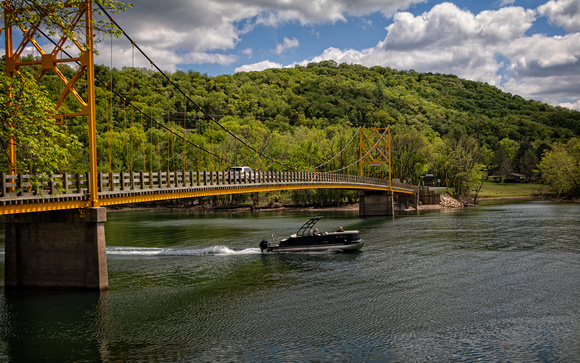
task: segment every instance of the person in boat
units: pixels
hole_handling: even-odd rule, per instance
[[[319,236],[323,235],[319,232],[319,230],[315,228],[313,234],[315,236]]]
[[[335,232],[344,232],[344,230],[342,226],[340,226],[338,230]]]

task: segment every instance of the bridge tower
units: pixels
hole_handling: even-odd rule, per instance
[[[394,216],[394,196],[391,184],[391,133],[390,126],[384,128],[371,128],[361,129],[359,136],[360,154],[360,160],[359,164],[360,170],[360,175],[364,177],[364,166],[367,165],[374,167],[379,167],[382,165],[388,165],[388,184],[390,191],[386,192],[370,191],[361,191],[359,194],[359,216]]]
[[[44,6],[38,8],[16,9],[4,1],[4,17],[6,49],[6,72],[9,77],[17,76],[22,66],[40,66],[35,80],[40,81],[47,72],[54,72],[61,80],[63,88],[56,105],[54,122],[63,124],[66,117],[83,116],[87,118],[89,142],[89,199],[84,209],[13,214],[5,217],[6,231],[6,287],[40,286],[45,287],[75,287],[104,290],[108,288],[104,226],[106,219],[106,210],[99,207],[97,178],[95,95],[93,33],[93,1],[65,3],[65,7],[73,15],[68,25],[62,22],[61,38],[51,52],[46,52],[35,39],[43,21],[47,20],[58,9]],[[23,11],[34,12],[38,21],[28,27],[18,25],[23,37],[18,47],[14,48],[13,29],[15,21]],[[61,107],[68,96],[74,97],[80,105],[80,111],[72,113],[62,113]],[[72,79],[67,79],[57,65],[72,62],[80,65]],[[40,55],[40,59],[27,62],[19,60],[26,46],[33,46]],[[86,91],[78,92],[75,88],[79,80],[84,77],[87,84]],[[9,154],[11,164],[15,164],[17,152],[12,144]],[[78,56],[71,58],[62,58],[68,45],[67,52],[76,51]],[[85,41],[77,39],[75,34],[85,34]],[[16,172],[12,167],[10,172],[13,176]]]
[[[364,177],[364,165],[375,166],[388,165],[388,177],[389,187],[391,187],[391,133],[390,126],[383,128],[371,128],[361,129],[359,136],[360,154],[360,160],[359,164],[360,170],[360,175]]]

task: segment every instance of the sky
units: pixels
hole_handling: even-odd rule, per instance
[[[326,60],[342,63],[389,67],[399,70],[453,74],[466,79],[490,83],[507,92],[554,105],[580,110],[580,0],[458,0],[448,1],[425,0],[130,0],[134,7],[114,16],[115,20],[162,70],[191,70],[212,76],[275,68],[291,67]],[[119,67],[132,65],[150,67],[143,57],[134,56],[131,45],[123,39],[113,41],[106,39],[99,44],[97,63]]]

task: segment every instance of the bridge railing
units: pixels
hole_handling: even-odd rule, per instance
[[[389,186],[388,180],[350,175],[331,173],[318,173],[302,171],[294,172],[257,171],[252,173],[216,171],[183,172],[179,171],[172,172],[161,171],[157,172],[139,172],[99,173],[97,179],[99,196],[103,198],[126,193],[139,193],[140,191],[179,190],[218,188],[226,187],[231,188],[242,188],[260,185],[273,185],[296,184],[300,185],[315,184],[352,184],[385,187]],[[54,198],[86,198],[89,188],[89,173],[68,174],[53,174],[48,178],[40,179],[25,174],[9,175],[0,173],[0,200],[5,202],[11,200]],[[418,193],[418,186],[397,182],[391,182],[393,189],[412,190]]]
[[[88,173],[66,174],[57,174],[44,178],[40,178],[26,174],[20,174],[12,175],[0,173],[0,198],[11,198],[42,197],[56,196],[64,194],[68,196],[83,196],[87,193],[89,180]]]

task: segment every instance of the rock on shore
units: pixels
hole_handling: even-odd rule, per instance
[[[444,208],[461,208],[465,205],[454,198],[448,195],[442,194],[440,196],[440,205]]]

